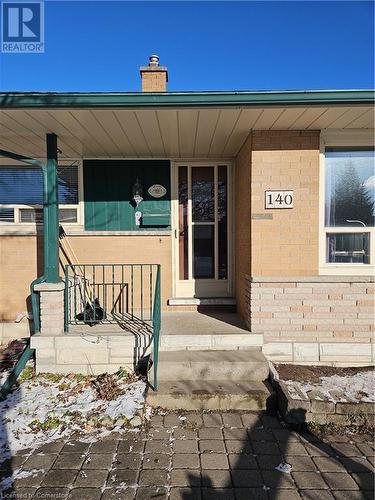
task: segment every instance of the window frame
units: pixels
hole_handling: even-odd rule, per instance
[[[59,209],[69,208],[77,210],[77,222],[63,223],[65,227],[77,230],[83,227],[84,216],[83,212],[84,208],[83,191],[83,168],[81,159],[63,159],[59,161],[59,167],[67,167],[72,165],[77,165],[78,183],[78,204],[59,204]],[[0,234],[9,233],[12,233],[15,229],[18,234],[25,232],[35,231],[37,226],[42,223],[37,222],[21,222],[20,217],[20,209],[39,209],[44,207],[40,204],[31,205],[23,204],[0,204],[0,208],[14,208],[14,222],[0,222]],[[0,169],[7,166],[25,168],[25,164],[7,160],[6,158],[2,158],[0,164]]]
[[[326,148],[338,147],[341,148],[355,148],[359,150],[362,148],[374,147],[373,130],[328,130],[321,133],[320,146],[320,180],[319,197],[320,201],[319,230],[319,275],[372,275],[375,271],[375,227],[369,227],[357,226],[349,227],[337,226],[333,227],[325,225],[326,174],[325,161]],[[369,233],[370,243],[370,264],[358,263],[330,263],[326,262],[326,245],[327,233]]]

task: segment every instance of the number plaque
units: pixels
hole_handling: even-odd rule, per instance
[[[289,209],[293,208],[294,195],[292,190],[267,190],[265,193],[265,209]]]

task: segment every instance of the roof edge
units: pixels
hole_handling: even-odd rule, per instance
[[[265,91],[207,92],[125,93],[109,93],[51,92],[0,92],[0,109],[12,108],[119,108],[158,107],[162,108],[175,107],[245,107],[268,106],[303,105],[368,105],[375,104],[375,90],[328,90],[306,91]]]

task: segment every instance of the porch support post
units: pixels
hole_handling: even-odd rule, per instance
[[[44,180],[43,184],[44,206],[44,282],[35,285],[34,290],[40,292],[40,314],[41,326],[40,331],[42,335],[61,335],[64,331],[64,285],[59,275],[59,225],[58,202],[57,156],[57,136],[53,133],[46,134],[47,154],[47,160],[46,167],[43,171]]]
[[[47,161],[46,168],[43,172],[44,178],[44,266],[44,275],[46,283],[59,283],[61,280],[59,274],[59,225],[58,202],[57,160],[57,136],[53,133],[46,134],[47,150]]]

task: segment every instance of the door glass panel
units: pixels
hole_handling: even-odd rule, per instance
[[[214,167],[192,167],[192,216],[193,222],[214,222]]]
[[[193,278],[196,279],[214,278],[214,225],[193,225],[193,253],[194,257],[193,274]]]
[[[228,255],[227,246],[228,237],[227,232],[227,166],[218,166],[218,279],[227,279],[227,253]]]
[[[179,215],[179,280],[188,280],[188,175],[186,166],[181,166],[178,170],[178,183]]]

